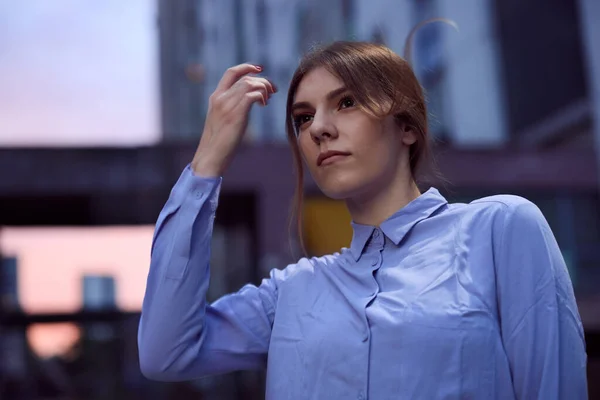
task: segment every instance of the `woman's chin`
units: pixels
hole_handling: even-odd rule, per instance
[[[323,194],[327,197],[334,200],[346,200],[353,197],[356,193],[360,191],[361,186],[356,183],[356,181],[350,182],[337,181],[324,184],[318,184],[319,187]]]

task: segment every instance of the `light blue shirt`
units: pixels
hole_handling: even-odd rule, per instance
[[[451,204],[433,187],[377,227],[353,224],[354,234],[350,248],[331,255],[303,259],[280,270],[276,269],[259,286],[249,285],[208,305],[206,299],[209,277],[210,244],[221,180],[195,177],[189,167],[184,170],[159,217],[152,246],[152,258],[139,329],[140,366],[145,376],[155,380],[180,381],[237,370],[267,368],[266,399],[469,399],[578,400],[587,398],[585,345],[582,326],[569,276],[557,243],[543,215],[535,205],[521,197],[503,195],[484,198],[468,204]]]

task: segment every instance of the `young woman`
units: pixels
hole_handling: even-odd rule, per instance
[[[301,205],[302,166],[304,162],[324,195],[345,201],[353,219],[354,234],[350,247],[324,257],[304,258],[282,270],[274,269],[259,287],[249,285],[208,305],[205,298],[209,280],[209,249],[221,178],[244,133],[250,108],[255,102],[264,105],[277,90],[267,79],[258,76],[262,68],[245,64],[228,69],[211,98],[206,125],[194,160],[182,173],[158,219],[139,332],[140,365],[145,376],[159,380],[185,380],[237,370],[267,368],[267,399],[586,399],[586,358],[583,331],[569,276],[555,238],[538,207],[523,198],[507,195],[487,197],[468,204],[450,204],[434,187],[421,194],[415,182],[416,171],[428,151],[427,116],[422,90],[408,62],[385,47],[368,43],[338,42],[308,54],[301,62],[290,84],[287,103],[288,135],[299,172],[297,207]]]

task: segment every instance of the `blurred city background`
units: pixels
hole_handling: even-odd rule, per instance
[[[225,69],[241,62],[259,63],[281,90],[267,107],[253,110],[246,142],[224,179],[213,244],[211,300],[248,282],[258,283],[272,267],[282,268],[294,259],[287,223],[293,186],[292,163],[284,132],[285,89],[301,55],[314,45],[342,39],[382,42],[401,54],[410,28],[429,17],[447,17],[459,24],[459,32],[444,24],[427,25],[416,35],[413,66],[428,95],[437,162],[446,181],[430,182],[452,201],[466,202],[489,194],[510,193],[525,196],[540,206],[558,239],[573,280],[588,343],[590,399],[600,399],[600,69],[600,2],[596,0],[131,0],[78,1],[74,0],[0,0],[0,335],[0,399],[264,399],[264,373],[237,373],[185,383],[159,383],[146,380],[138,369],[136,333],[148,268],[153,225],[183,167],[191,160],[202,129],[208,99]],[[307,179],[306,240],[310,254],[324,254],[350,244],[350,218],[342,204],[322,197],[311,180]]]

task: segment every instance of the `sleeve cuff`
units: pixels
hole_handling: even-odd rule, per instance
[[[195,175],[189,163],[182,172],[172,191],[172,196],[178,205],[190,204],[202,204],[209,198],[211,205],[211,209],[215,211],[223,177],[203,177]]]

